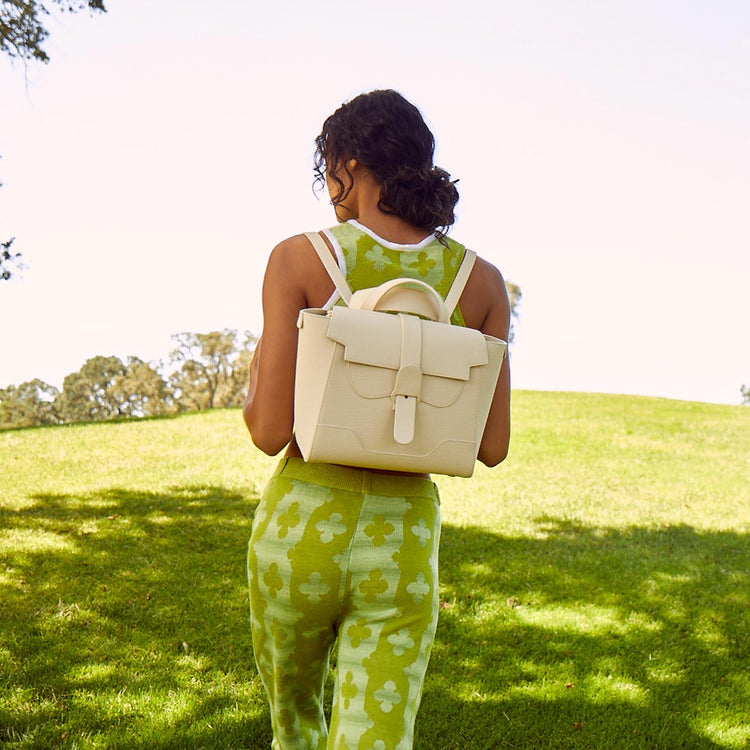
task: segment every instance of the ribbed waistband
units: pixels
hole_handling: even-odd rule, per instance
[[[367,469],[324,463],[309,463],[298,457],[283,457],[279,463],[273,476],[281,476],[340,490],[394,497],[439,497],[436,485],[430,480],[420,476],[398,475],[383,473]]]

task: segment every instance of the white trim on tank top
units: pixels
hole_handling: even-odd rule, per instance
[[[403,244],[390,242],[381,237],[374,232],[357,221],[351,218],[347,223],[351,224],[383,246],[396,251],[412,251],[422,249],[431,243],[436,237],[434,233],[431,233],[418,243],[410,244]],[[324,229],[322,232],[330,242],[333,248],[339,267],[346,278],[346,263],[341,246],[337,239],[329,229]],[[336,303],[340,297],[338,291],[334,289],[334,291],[322,308],[327,310],[332,308]]]
[[[436,235],[433,233],[428,234],[424,239],[417,243],[411,244],[393,243],[381,237],[367,227],[358,222],[357,220],[352,219],[347,222],[372,238],[379,244],[389,249],[400,251],[410,251],[422,249],[436,239]]]

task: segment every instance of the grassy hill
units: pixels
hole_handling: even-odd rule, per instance
[[[441,546],[441,620],[418,723],[417,750],[566,749],[626,750],[750,748],[750,408],[609,395],[514,392],[512,454],[500,468],[478,470],[471,480],[439,477],[444,525]],[[247,611],[244,555],[258,493],[276,461],[253,449],[236,409],[158,420],[20,430],[0,434],[0,748],[157,748],[181,750],[270,747],[268,715],[252,661]]]

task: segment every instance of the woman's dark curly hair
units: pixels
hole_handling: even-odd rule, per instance
[[[386,213],[397,215],[417,227],[436,232],[441,239],[455,220],[454,208],[460,196],[448,172],[433,165],[435,142],[418,109],[394,90],[377,90],[359,96],[344,104],[326,119],[316,142],[314,187],[323,187],[326,181],[326,168],[330,169],[328,176],[338,186],[331,200],[335,206],[345,199],[350,190],[333,170],[341,164],[347,173],[346,162],[354,158],[373,174],[382,186],[378,207]]]

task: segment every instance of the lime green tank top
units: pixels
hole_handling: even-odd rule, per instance
[[[419,243],[405,245],[393,243],[381,238],[356,221],[351,220],[323,231],[333,246],[352,291],[377,286],[391,279],[404,277],[422,280],[434,288],[445,299],[464,257],[466,247],[447,237],[441,242],[432,234]],[[466,326],[458,305],[451,316],[451,322],[455,325]]]

